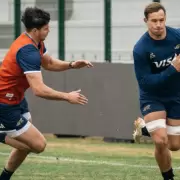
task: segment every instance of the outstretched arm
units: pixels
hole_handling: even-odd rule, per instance
[[[81,60],[73,61],[69,62],[60,60],[52,57],[47,53],[42,57],[41,63],[42,67],[47,70],[52,71],[63,71],[74,68],[75,69],[77,69],[85,67],[91,67],[93,66],[89,61],[85,60]]]
[[[43,80],[41,72],[35,72],[31,73],[27,73],[26,76],[26,77],[32,90],[35,95],[40,97],[43,98],[51,100],[58,100],[67,101],[73,104],[79,104],[83,105],[87,103],[87,99],[84,95],[80,94],[80,90],[71,92],[69,93],[57,91],[47,86],[43,83]]]
[[[38,50],[32,45],[27,45],[19,50],[16,56],[17,62],[25,75],[29,84],[32,89],[33,93],[37,96],[47,99],[54,100],[62,100],[67,101],[73,104],[81,104],[83,105],[87,103],[87,99],[84,95],[80,94],[80,90],[71,92],[69,93],[57,91],[49,87],[44,84],[41,72],[41,58]]]

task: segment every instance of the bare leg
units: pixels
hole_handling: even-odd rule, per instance
[[[9,157],[7,164],[6,163],[5,167],[8,171],[13,172],[20,166],[25,159],[29,153],[30,152],[22,150],[14,149],[13,149]]]
[[[148,131],[149,131],[153,141],[155,145],[155,158],[164,179],[165,180],[169,179],[173,180],[173,175],[174,177],[171,160],[171,156],[170,152],[168,148],[168,137],[166,127],[166,112],[164,111],[156,111],[158,112],[153,112],[148,114],[144,117]]]
[[[7,136],[6,137],[5,141],[6,143],[7,144],[17,149],[13,149],[10,155],[7,163],[5,167],[5,169],[11,172],[14,172],[22,163],[30,152],[39,153],[43,151],[45,147],[45,140],[42,134],[32,125],[31,126],[28,130],[28,131],[19,136],[15,139],[11,138]],[[36,139],[36,141],[32,141],[32,139]],[[31,137],[31,133],[33,137]],[[26,145],[27,144],[29,145]]]
[[[162,137],[163,134],[166,134],[166,130],[164,129],[158,129],[158,130],[153,132],[152,134],[151,132],[151,136],[154,141],[155,145],[155,157],[159,167],[161,171],[161,172],[165,172],[168,171],[171,167],[171,156],[170,152],[168,148],[168,138],[166,137]]]
[[[23,150],[28,152],[29,151],[30,152],[31,151],[30,147],[29,147],[25,144],[19,141],[8,136],[6,136],[5,140],[5,144],[10,145],[8,146],[14,147],[14,148],[22,151]]]

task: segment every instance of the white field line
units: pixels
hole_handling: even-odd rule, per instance
[[[28,158],[32,158],[41,159],[50,160],[56,162],[64,162],[85,164],[96,165],[100,165],[117,166],[121,166],[135,168],[139,168],[154,169],[158,168],[157,166],[145,165],[139,165],[135,164],[137,165],[122,163],[109,161],[93,160],[87,160],[71,158],[63,157],[46,156],[36,155],[29,155]],[[9,156],[9,153],[6,153],[0,152],[0,156]],[[180,167],[174,167],[176,168],[172,168],[175,169],[180,169]]]

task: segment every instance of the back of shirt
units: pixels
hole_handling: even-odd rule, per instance
[[[180,29],[170,28],[172,27],[166,27],[167,33],[165,39],[161,40],[155,40],[150,37],[148,32],[145,33],[136,44],[133,49],[134,63],[135,71],[137,80],[139,85],[140,93],[140,99],[155,98],[159,98],[175,97],[180,96],[180,74],[176,70],[171,64],[172,61],[176,54],[180,54]]]

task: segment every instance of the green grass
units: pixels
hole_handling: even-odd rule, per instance
[[[154,167],[156,163],[153,156],[153,145],[149,144],[134,144],[112,143],[106,143],[98,139],[59,139],[51,137],[47,137],[48,141],[48,145],[45,152],[35,157],[31,155],[27,158],[23,165],[17,170],[12,179],[13,180],[162,180],[160,173],[158,168]],[[180,163],[180,153],[173,153],[173,163],[174,167],[178,167]],[[4,168],[3,167],[8,157],[8,156],[0,154],[0,167]],[[6,153],[10,152],[10,148],[6,146],[1,144],[1,153]],[[180,179],[180,174],[179,170],[175,170],[176,179]],[[148,168],[149,166],[153,166],[153,168]],[[141,167],[137,167],[138,164]]]

